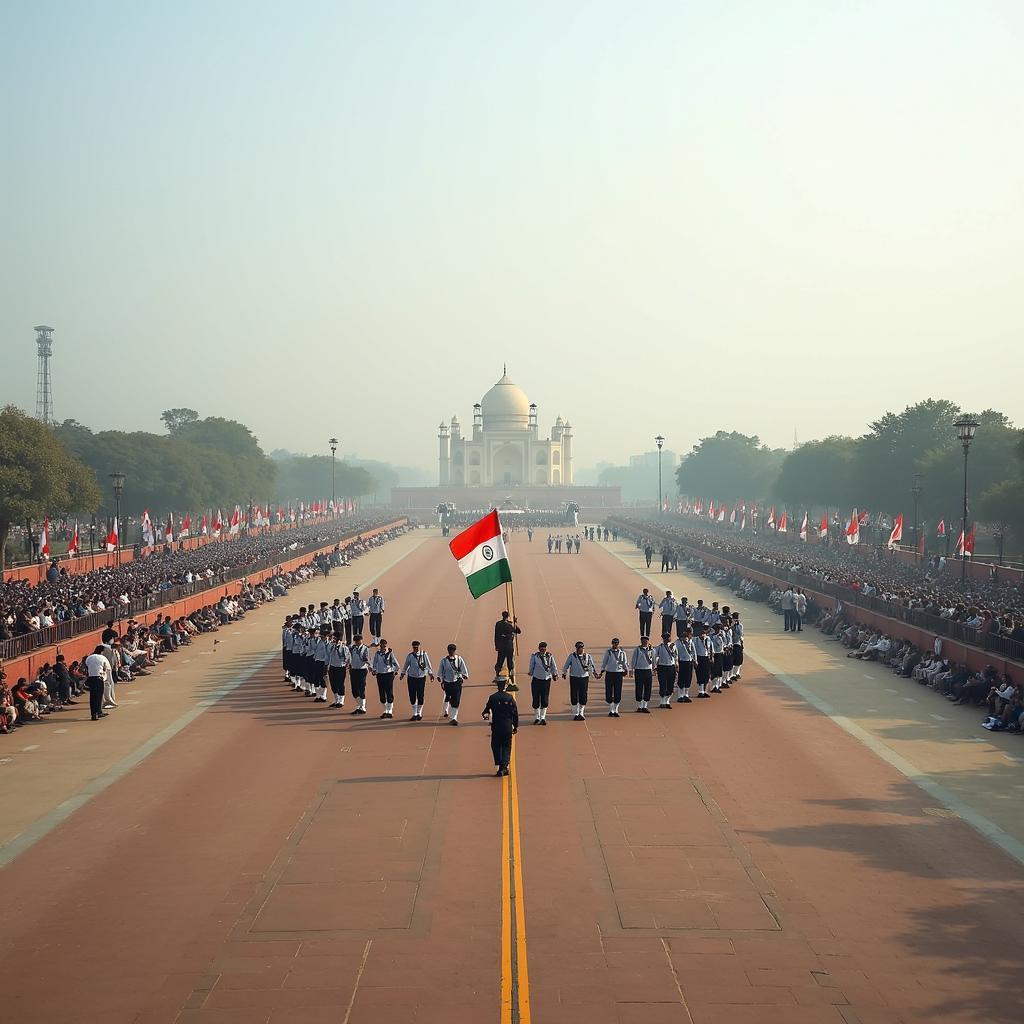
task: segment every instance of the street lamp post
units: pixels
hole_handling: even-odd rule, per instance
[[[339,443],[337,437],[330,437],[329,443],[332,459],[332,506],[333,514],[337,515],[336,492],[336,451]]]
[[[969,515],[968,488],[968,450],[978,428],[978,422],[969,416],[963,416],[953,424],[963,448],[964,456],[964,468],[963,501],[961,535],[962,542],[961,559],[961,581],[964,582],[966,578],[966,526]]]
[[[654,438],[658,451],[658,514],[660,517],[663,513],[662,478],[662,450],[665,440],[663,436],[659,434]]]
[[[126,478],[125,474],[120,472],[115,472],[108,475],[112,482],[115,500],[115,523],[117,530],[117,544],[115,560],[117,565],[121,565],[121,517],[120,513],[121,509],[121,498]]]
[[[911,491],[914,503],[914,532],[913,530],[914,541],[915,561],[919,556],[920,547],[919,544],[919,530],[918,507],[920,498],[923,492],[921,484],[921,474],[914,474]]]

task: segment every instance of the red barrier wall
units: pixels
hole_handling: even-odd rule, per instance
[[[136,620],[146,624],[152,623],[158,616],[170,615],[174,618],[189,614],[197,609],[215,603],[224,595],[234,596],[239,593],[244,582],[259,583],[281,571],[291,571],[310,562],[317,553],[332,551],[338,542],[332,542],[312,552],[277,563],[274,567],[254,572],[247,576],[139,615]],[[80,634],[60,644],[41,647],[26,655],[3,663],[9,686],[20,677],[30,678],[46,662],[52,663],[58,654],[64,654],[68,662],[79,660],[91,653],[99,643],[103,630],[99,629]],[[390,529],[408,523],[406,516],[339,542],[342,550],[361,540],[368,540]]]

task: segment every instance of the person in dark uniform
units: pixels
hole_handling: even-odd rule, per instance
[[[496,776],[509,775],[509,766],[512,750],[512,738],[518,728],[518,708],[515,700],[506,691],[506,681],[502,678],[495,680],[496,692],[490,695],[482,713],[483,718],[490,721],[491,729],[491,747],[496,769]]]
[[[503,665],[508,665],[508,689],[513,692],[518,689],[514,679],[514,667],[515,637],[522,632],[517,623],[517,619],[511,618],[509,611],[503,611],[499,620],[495,623],[494,632],[494,643],[497,656],[495,666],[495,676],[497,677]]]

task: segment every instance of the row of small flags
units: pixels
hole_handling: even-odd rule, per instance
[[[273,513],[270,507],[253,506],[251,516],[237,505],[227,521],[220,510],[202,516],[195,536],[221,538],[226,532],[228,536],[237,536],[243,528],[261,528],[273,525],[271,518]],[[276,525],[298,522],[327,515],[353,514],[357,510],[353,500],[344,498],[337,501],[298,502],[297,506],[278,507],[276,511]],[[170,513],[165,524],[160,527],[160,543],[170,543],[193,536],[191,516],[186,512],[176,527],[174,514]],[[148,509],[144,509],[141,524],[143,547],[152,547],[157,541],[157,534]],[[114,552],[119,546],[119,527],[116,515],[112,520],[111,529],[102,542],[107,552]],[[39,555],[45,558],[50,556],[50,523],[47,516],[44,521],[39,538]],[[79,525],[77,521],[67,545],[67,556],[72,557],[81,553]]]
[[[678,499],[677,511],[680,515],[707,516],[709,520],[720,523],[728,522],[742,531],[747,528],[747,508],[744,502],[730,509],[723,503],[716,508],[714,500],[707,502],[706,512],[704,500],[692,503]],[[844,535],[849,546],[860,543],[860,528],[870,524],[870,510],[854,508],[849,521],[844,528]],[[965,532],[962,527],[956,540],[955,551],[957,556],[973,556],[975,544],[975,524]],[[784,509],[779,515],[775,506],[771,505],[764,525],[782,535],[789,532],[788,514]],[[892,522],[890,535],[887,545],[890,550],[897,548],[902,541],[904,517],[899,513]],[[827,514],[823,514],[819,525],[814,528],[819,538],[826,538],[830,529]],[[800,540],[807,541],[810,528],[809,515],[805,511],[799,529]],[[941,540],[946,538],[945,520],[939,520],[936,531],[936,538]],[[887,518],[880,513],[876,523],[878,529],[889,528]],[[751,506],[750,516],[755,528],[758,518],[757,504]],[[925,545],[925,537],[923,533],[918,544],[923,553]],[[669,511],[669,503],[664,501],[663,510]],[[838,514],[833,519],[834,525],[839,525]]]

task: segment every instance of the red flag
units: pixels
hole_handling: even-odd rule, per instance
[[[965,537],[963,529],[959,532],[955,550],[956,554],[962,557],[972,557],[974,552],[975,542],[975,526],[972,524]]]
[[[48,518],[44,518],[44,523],[39,540],[39,554],[44,557],[48,557],[50,553],[49,536],[49,523]]]
[[[772,504],[766,524],[766,528],[777,528],[776,513],[776,507]]]
[[[186,513],[182,522],[179,532],[179,539],[190,536],[190,517],[188,513]]]
[[[223,523],[221,511],[218,509],[217,513],[212,525],[212,535],[217,538],[221,536],[223,529]]]
[[[827,514],[823,514],[819,529],[819,538],[828,536],[828,525]]]
[[[943,518],[938,524],[936,531],[936,537],[939,539],[944,539],[946,535],[946,526]]]
[[[801,526],[799,536],[802,541],[806,542],[808,538],[808,514],[806,511]]]
[[[106,539],[105,543],[106,551],[111,552],[116,551],[119,546],[119,540],[118,521],[116,515],[112,522],[112,528]]]
[[[714,501],[713,500],[709,503],[708,514],[709,519],[714,520],[716,517],[716,510]]]
[[[76,520],[74,531],[71,539],[68,544],[67,553],[69,557],[72,556],[77,555],[79,550],[79,528]]]
[[[236,505],[229,524],[229,533],[232,535],[238,535],[241,523],[241,514],[239,506]]]
[[[860,519],[856,507],[852,514],[851,519],[845,531],[846,540],[849,545],[855,545],[859,543],[859,535]]]
[[[777,528],[777,533],[787,533],[787,514],[784,510],[778,523]]]
[[[734,506],[730,514],[730,524],[735,525],[737,520],[737,516],[736,507]]]
[[[859,513],[858,523],[861,527],[869,524],[870,520],[870,514],[869,510],[864,510]]]
[[[887,547],[891,550],[895,549],[902,539],[903,523],[903,515],[901,514],[896,516]]]
[[[204,513],[201,518],[200,529],[200,535],[205,537],[208,533],[208,522],[207,515]]]
[[[173,543],[174,538],[173,523],[173,513],[170,513],[168,519],[164,532],[166,544]]]

